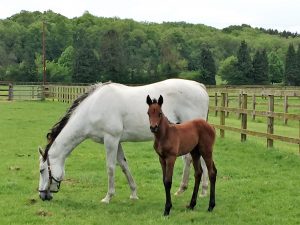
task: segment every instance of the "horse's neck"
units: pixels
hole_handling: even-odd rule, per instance
[[[49,151],[49,156],[52,160],[57,161],[63,165],[68,155],[72,152],[74,148],[84,140],[86,139],[86,136],[84,135],[82,127],[78,126],[78,124],[75,124],[71,121],[66,124],[66,125],[60,133],[56,138],[51,147]]]

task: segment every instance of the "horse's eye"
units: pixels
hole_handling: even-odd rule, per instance
[[[41,175],[45,169],[41,169],[40,172]]]
[[[161,111],[159,114],[159,117],[163,116],[162,115]]]

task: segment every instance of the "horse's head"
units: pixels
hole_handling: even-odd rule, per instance
[[[162,115],[163,115],[161,107],[163,103],[163,98],[160,94],[158,101],[155,99],[151,100],[150,96],[148,95],[146,101],[149,107],[147,112],[149,117],[150,127],[151,132],[153,133],[157,133],[159,129],[160,124],[162,119]]]
[[[50,164],[49,155],[45,155],[44,151],[39,147],[40,159],[39,157],[40,164],[40,168],[39,166],[40,171],[39,190],[39,195],[42,200],[50,200],[53,198],[53,194],[51,193],[55,193],[59,191],[61,181],[64,173],[62,168],[55,163]]]

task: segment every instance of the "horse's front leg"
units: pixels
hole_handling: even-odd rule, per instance
[[[127,179],[128,183],[130,187],[131,191],[130,199],[138,199],[137,192],[136,184],[131,174],[125,157],[121,144],[119,142],[118,148],[117,159],[120,166]]]
[[[164,183],[166,199],[164,214],[164,216],[168,216],[172,207],[171,195],[170,190],[171,192],[172,183],[172,179],[174,166],[176,158],[176,156],[170,156],[172,157],[167,157],[165,160],[165,170]]]
[[[117,157],[118,146],[119,142],[119,138],[117,138],[111,135],[105,135],[104,139],[104,143],[106,150],[106,162],[108,178],[108,190],[106,195],[105,198],[104,198],[100,201],[104,203],[109,203],[111,199],[115,193],[114,179],[115,173],[115,169]]]

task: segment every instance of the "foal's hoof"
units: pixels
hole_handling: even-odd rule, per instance
[[[169,216],[169,213],[171,212],[165,211],[164,212],[163,216],[166,216],[164,217]]]
[[[188,205],[185,207],[189,210],[194,210],[194,206]]]
[[[209,212],[212,212],[215,206],[215,203],[214,205],[210,205],[208,209]]]

